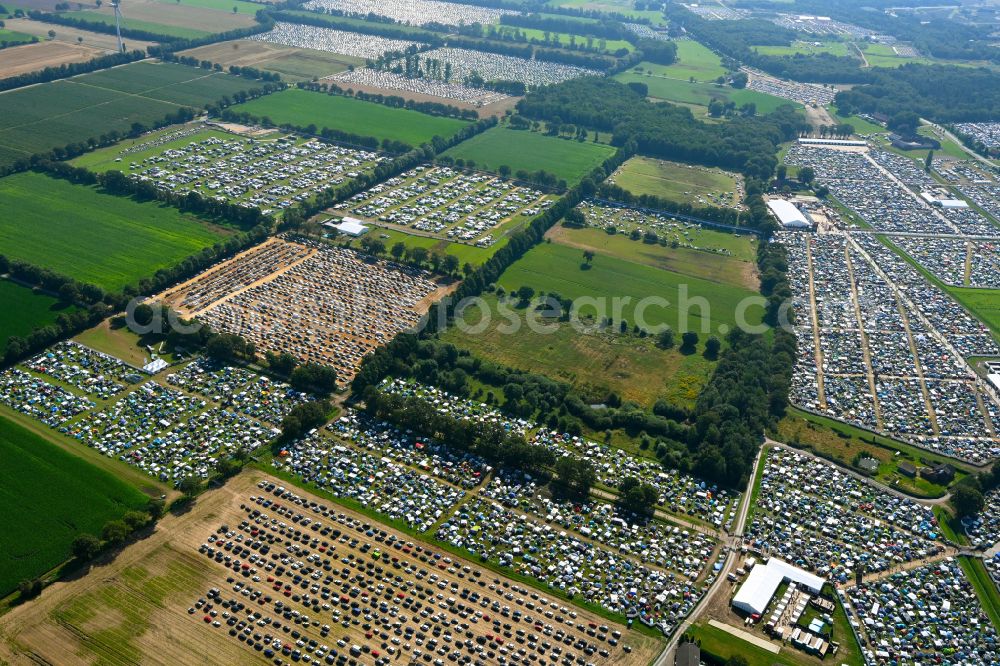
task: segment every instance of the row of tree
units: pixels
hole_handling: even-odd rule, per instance
[[[65,63],[54,67],[50,66],[42,69],[6,78],[0,79],[0,91],[62,79],[99,70],[106,69],[146,58],[144,51],[135,50],[124,53],[118,53],[100,56],[84,62],[74,63]]]

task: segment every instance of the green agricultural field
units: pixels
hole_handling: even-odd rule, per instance
[[[613,154],[615,149],[607,145],[559,138],[525,130],[514,130],[503,127],[495,127],[471,138],[448,150],[443,154],[456,159],[473,160],[477,168],[495,170],[504,165],[509,166],[513,174],[520,170],[531,172],[543,170],[571,184],[575,183]]]
[[[185,39],[194,39],[212,34],[212,31],[201,30],[141,20],[133,18],[127,18],[124,22],[124,28],[145,31],[169,37]],[[59,14],[64,17],[107,25],[115,26],[115,19],[113,14],[95,11],[75,11]],[[122,11],[127,12],[127,8]]]
[[[497,283],[509,292],[527,284],[539,292],[555,292],[566,298],[589,297],[607,300],[608,306],[606,316],[611,316],[611,298],[628,296],[632,301],[623,304],[620,315],[613,318],[634,322],[638,300],[651,296],[657,296],[667,300],[670,304],[650,305],[644,312],[646,328],[667,324],[677,331],[694,330],[703,338],[711,334],[724,334],[735,325],[736,308],[743,298],[755,296],[755,292],[633,262],[611,256],[597,255],[588,271],[582,268],[584,259],[582,250],[557,243],[545,243],[532,249],[502,274]],[[692,307],[685,309],[681,306],[681,294],[686,290],[688,301],[701,296],[708,304],[707,308]],[[759,324],[763,313],[761,306],[754,306],[747,310],[748,324]],[[599,314],[594,306],[581,310],[583,316]]]
[[[789,46],[757,45],[750,47],[762,55],[783,56],[829,54],[844,57],[857,53],[846,42],[835,40],[810,40],[806,41],[796,40]]]
[[[701,167],[643,157],[632,157],[615,172],[613,179],[616,184],[636,195],[648,194],[696,205],[718,205],[715,199],[730,207],[739,204],[740,176],[720,169]]]
[[[622,0],[550,0],[549,5],[609,13],[616,13],[638,19],[648,19],[652,24],[657,26],[666,25],[667,21],[664,17],[662,12],[654,10],[637,10],[633,8],[633,3]]]
[[[75,308],[61,304],[57,298],[47,295],[34,293],[31,289],[6,279],[0,279],[0,355],[6,350],[7,339],[11,336],[26,336],[34,329],[54,323],[59,314],[72,312]]]
[[[724,283],[752,290],[758,288],[754,258],[756,251],[756,237],[751,235],[738,235],[704,229],[697,229],[691,232],[692,242],[700,247],[724,248],[733,253],[729,256],[709,251],[682,247],[673,248],[631,239],[623,233],[611,235],[598,228],[572,229],[556,225],[547,235],[561,244],[619,258],[628,261],[695,277],[714,282]]]
[[[883,44],[865,43],[859,46],[863,51],[866,59],[871,67],[879,67],[894,68],[909,63],[932,64],[933,60],[922,57],[900,56],[894,51],[892,46]]]
[[[502,35],[521,33],[526,41],[537,40],[547,46],[555,48],[565,48],[588,44],[588,39],[594,50],[602,51],[608,53],[614,53],[622,49],[630,53],[635,49],[628,41],[585,36],[578,34],[569,34],[549,31],[550,42],[545,43],[545,31],[538,29],[526,28],[514,26],[496,26],[496,31]],[[602,50],[601,46],[602,41],[604,45]],[[489,31],[486,36],[490,36]]]
[[[0,28],[0,43],[6,42],[7,44],[28,43],[38,39],[32,35],[16,31],[3,28]]]
[[[4,509],[0,514],[0,596],[9,592],[21,581],[42,575],[68,558],[73,538],[82,533],[99,534],[104,522],[120,517],[125,511],[144,508],[147,498],[138,490],[5,418],[0,417],[0,493]]]
[[[128,133],[134,123],[153,124],[184,106],[199,107],[253,86],[252,82],[227,74],[210,72],[177,64],[140,62],[125,66],[7,92],[0,96],[0,166],[9,164],[16,159],[100,136],[109,132]]]
[[[225,231],[195,217],[155,203],[141,203],[131,199],[104,194],[94,188],[77,185],[34,172],[24,172],[0,179],[0,200],[4,201],[4,215],[0,217],[0,244],[7,256],[45,267],[82,281],[116,291],[179,261],[218,241]]]
[[[462,120],[429,115],[411,110],[394,108],[339,95],[332,95],[296,89],[290,89],[232,107],[235,112],[246,112],[259,117],[266,117],[276,124],[289,124],[306,127],[313,124],[320,130],[325,127],[355,134],[402,142],[414,146],[428,141],[434,136],[449,137],[469,124]]]
[[[778,97],[747,89],[735,89],[727,85],[704,83],[692,83],[688,81],[635,72],[631,70],[613,77],[623,83],[640,82],[648,85],[648,95],[653,98],[668,101],[707,107],[713,98],[724,102],[731,101],[739,107],[747,103],[755,103],[758,115],[768,113],[783,105],[791,105],[797,108],[801,108],[800,104]]]
[[[722,65],[720,57],[712,51],[700,43],[689,39],[676,40],[677,50],[677,59],[675,63],[666,66],[644,61],[636,65],[633,69],[652,73],[653,75],[687,81],[692,77],[697,81],[713,81],[727,73]]]
[[[649,407],[659,399],[665,399],[674,404],[692,406],[710,376],[714,363],[704,358],[701,353],[683,354],[676,349],[666,350],[658,348],[653,339],[604,333],[582,334],[563,322],[551,333],[538,333],[525,325],[526,310],[517,308],[514,302],[505,299],[504,308],[522,324],[514,333],[502,329],[510,320],[497,316],[497,297],[489,296],[484,299],[492,314],[489,324],[480,332],[475,327],[483,323],[481,311],[470,307],[463,320],[473,327],[466,332],[453,325],[442,333],[442,339],[469,350],[475,355],[508,366],[540,373],[572,385],[586,397],[599,401],[611,392]]]
[[[996,289],[965,288],[957,287],[945,287],[949,292],[963,305],[992,330],[994,337],[1000,340],[1000,290]]]

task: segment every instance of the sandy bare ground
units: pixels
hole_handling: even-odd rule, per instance
[[[407,596],[416,601],[420,591],[378,573],[374,566],[381,566],[387,574],[426,585],[423,606],[445,618],[468,623],[468,632],[452,626],[457,641],[490,635],[490,650],[519,649],[510,630],[496,629],[489,615],[532,633],[538,630],[524,619],[518,623],[477,605],[480,615],[461,616],[443,602],[460,588],[471,588],[484,597],[535,616],[539,621],[595,643],[586,633],[588,626],[605,625],[606,621],[578,608],[572,627],[553,618],[569,619],[558,602],[555,609],[541,606],[544,593],[537,593],[535,600],[516,590],[517,584],[459,558],[419,560],[416,544],[433,553],[437,549],[387,527],[385,531],[406,543],[410,552],[395,550],[336,520],[336,512],[367,524],[372,521],[315,496],[296,493],[335,511],[329,518],[283,500],[291,514],[259,505],[252,497],[276,498],[256,485],[263,480],[282,483],[257,470],[247,470],[222,488],[206,492],[185,515],[164,517],[153,533],[129,546],[115,558],[95,565],[89,573],[47,588],[39,599],[18,607],[0,619],[0,658],[13,666],[47,664],[244,664],[267,663],[262,654],[229,634],[226,607],[215,605],[220,628],[205,622],[206,607],[189,614],[188,610],[214,586],[225,599],[237,599],[248,607],[231,615],[243,620],[251,610],[289,625],[306,639],[335,648],[338,640],[386,653],[394,643],[402,664],[415,647],[402,634],[396,639],[374,621],[374,631],[345,611],[346,625],[334,620],[333,611],[342,599],[364,602],[365,596],[399,606]],[[232,555],[256,573],[239,574],[199,552],[199,547],[224,524],[245,544],[266,534],[277,539],[267,556]],[[645,666],[662,645],[662,641],[614,626],[624,634],[618,647],[596,640],[608,653],[587,658],[599,666]],[[322,569],[315,589],[328,585],[332,593],[327,600],[293,583],[291,570],[279,572],[277,556],[294,550],[292,561],[305,561],[308,552],[332,562],[328,582]],[[308,514],[313,521],[340,530],[358,542],[353,546],[290,519],[297,513]],[[286,643],[295,643],[293,636],[272,624],[251,626],[259,642],[266,633]],[[293,610],[309,615],[311,622],[294,624],[279,615],[273,604],[279,599]],[[427,621],[412,607],[389,619],[415,629]],[[262,593],[257,601],[236,591],[228,576]],[[304,540],[281,534],[272,519],[308,534]],[[309,607],[291,594],[308,594],[329,605]],[[343,596],[340,582],[351,578],[352,598]],[[260,510],[269,517],[258,524],[248,512]],[[370,665],[375,655],[364,654],[359,662]],[[322,636],[321,625],[330,624],[329,636]],[[457,642],[444,644],[450,650],[463,647]],[[389,562],[390,555],[398,560],[399,567]],[[386,554],[374,558],[375,548]]]
[[[11,19],[5,21],[7,28],[39,37],[40,42],[0,50],[0,78],[5,78],[60,65],[86,61],[116,51],[116,41],[114,36],[97,33],[61,26],[56,26],[26,19]],[[129,40],[128,47],[134,49],[144,49],[152,43]],[[47,34],[49,30],[56,30],[56,39],[50,39]]]

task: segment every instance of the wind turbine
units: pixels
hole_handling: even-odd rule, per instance
[[[114,10],[116,26],[117,45],[119,53],[124,53],[125,49],[122,40],[120,29],[120,24],[122,17],[120,9],[120,0],[112,0],[111,4]]]

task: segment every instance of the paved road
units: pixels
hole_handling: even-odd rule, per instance
[[[679,640],[720,590],[726,589],[727,576],[739,559],[739,549],[751,502],[751,497],[755,482],[757,466],[766,447],[762,445],[752,467],[753,472],[743,495],[731,536],[723,540],[723,546],[726,550],[726,560],[715,581],[693,610],[677,629],[663,651],[652,666],[671,666],[674,662],[674,653]]]

